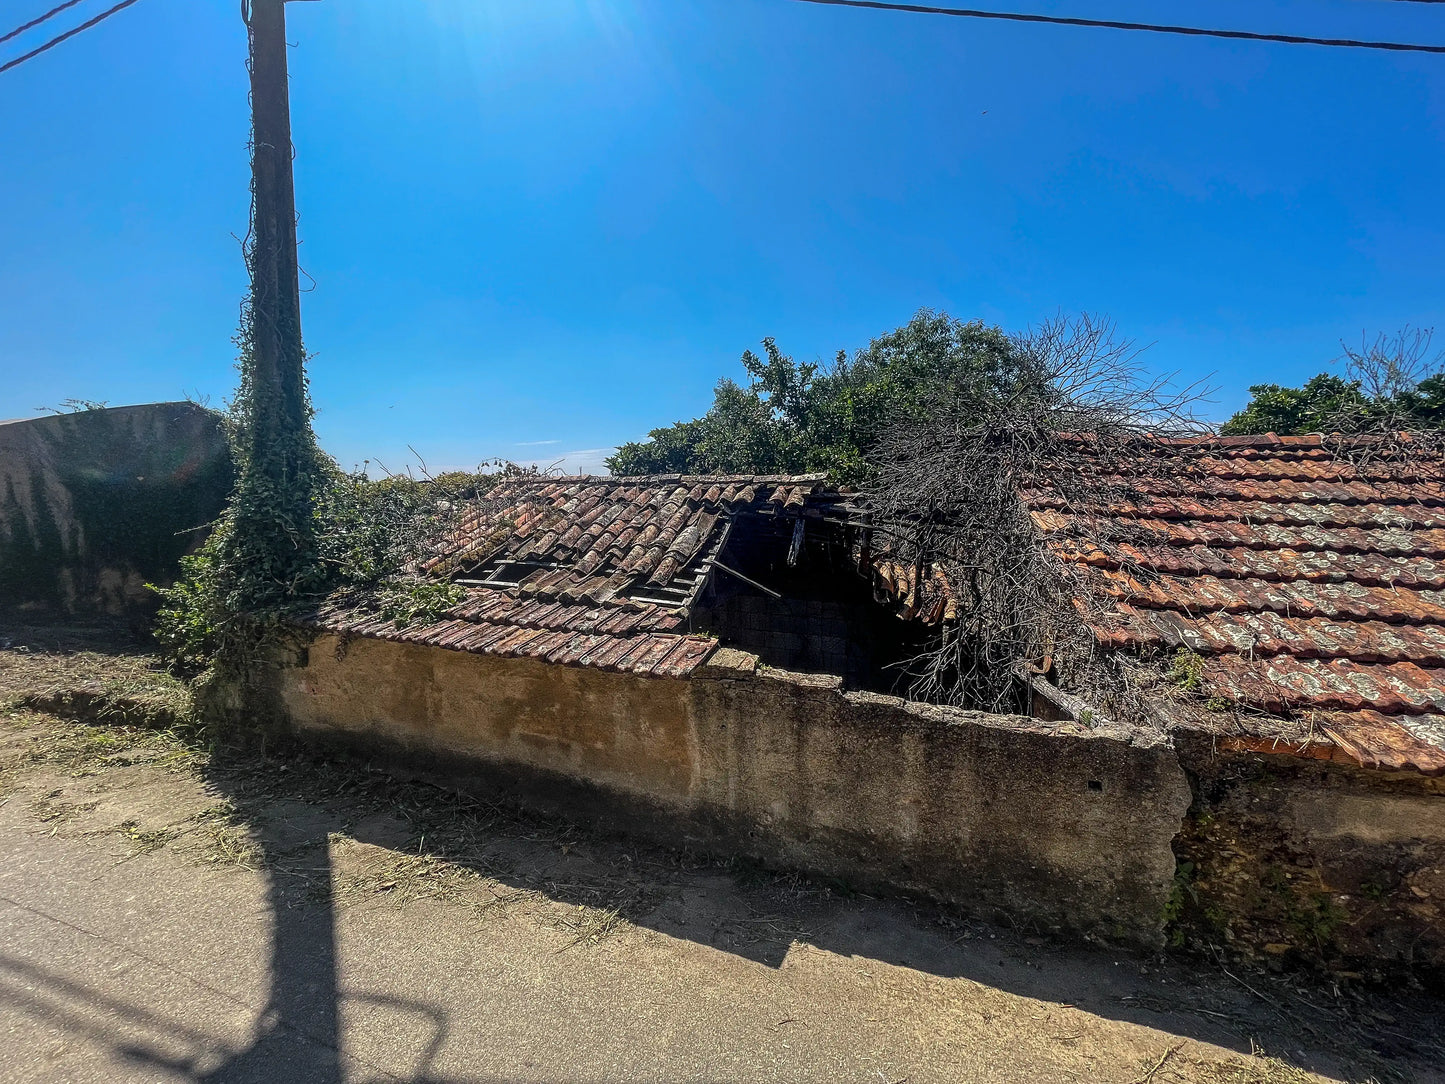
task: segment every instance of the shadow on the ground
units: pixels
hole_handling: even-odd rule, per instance
[[[967,921],[919,901],[869,898],[845,886],[652,846],[585,830],[574,824],[389,776],[360,762],[292,749],[283,754],[233,750],[212,758],[208,781],[229,797],[266,857],[274,928],[271,1001],[255,1044],[197,1080],[234,1083],[257,1080],[340,1080],[342,1071],[336,974],[334,872],[327,840],[336,835],[406,854],[417,853],[525,892],[778,967],[796,940],[836,954],[972,981],[1021,996],[1076,1008],[1249,1054],[1260,1048],[1303,1069],[1358,1079],[1415,1079],[1411,1066],[1440,1064],[1439,1002],[1338,989],[1321,981],[1243,971],[1238,965],[1134,956],[1098,948],[1054,944],[1030,932]],[[408,1004],[406,1011],[432,1013],[435,1038],[412,1080],[431,1080],[430,1060],[444,1045],[448,1021],[440,1008]],[[277,1067],[298,1059],[298,1037],[305,1038],[305,1075],[276,1077]],[[305,879],[284,874],[297,866],[312,871]]]
[[[1412,1080],[1445,1063],[1439,1001],[1332,987],[1326,980],[1265,974],[1214,961],[1138,957],[1094,947],[1056,944],[1027,929],[1011,929],[968,920],[916,900],[869,898],[842,885],[622,839],[551,817],[393,777],[362,761],[273,746],[211,749],[202,773],[256,847],[272,924],[268,1003],[249,1042],[238,1050],[212,1048],[204,1059],[175,1059],[138,1045],[119,1051],[134,1061],[205,1084],[338,1084],[343,1080],[443,1081],[432,1065],[447,1043],[449,1020],[439,1002],[395,1001],[385,1007],[425,1018],[430,1036],[405,1077],[384,1073],[347,1055],[341,1022],[347,995],[338,986],[336,915],[359,892],[396,892],[396,879],[414,876],[416,895],[437,897],[425,879],[451,868],[550,903],[583,908],[600,921],[578,927],[574,950],[609,935],[612,918],[779,968],[796,941],[828,952],[954,978],[1249,1054],[1259,1048],[1300,1068],[1353,1079]],[[98,1014],[114,1014],[165,1035],[185,1030],[29,965],[0,957],[0,996],[44,1011],[105,1043],[104,1029],[86,1022]],[[338,899],[337,838],[429,860],[416,870],[395,869],[386,882],[346,886],[347,898]],[[114,630],[4,630],[0,635],[38,651],[101,651]],[[192,1045],[204,1045],[205,1036],[179,1035]]]
[[[63,615],[27,613],[0,610],[0,649],[32,653],[68,654],[82,652],[116,656],[130,656],[155,649],[155,640],[147,623],[140,619],[95,615],[85,618],[67,618]]]

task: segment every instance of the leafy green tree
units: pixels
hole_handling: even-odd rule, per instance
[[[977,321],[965,323],[943,313],[921,310],[905,325],[874,340],[850,360],[841,350],[830,367],[798,362],[781,352],[772,338],[763,340],[765,359],[746,351],[741,360],[748,377],[746,387],[726,378],[716,386],[713,406],[703,417],[652,431],[647,440],[622,445],[606,462],[614,474],[682,473],[827,472],[843,483],[857,483],[868,475],[868,455],[889,428],[901,420],[922,417],[946,387],[1004,382],[1020,365],[1014,345],[1005,332]]]
[[[1281,435],[1294,435],[1327,431],[1333,428],[1333,419],[1347,412],[1357,411],[1368,406],[1368,400],[1357,381],[1349,381],[1335,374],[1320,373],[1298,389],[1269,383],[1249,387],[1251,398],[1248,404],[1220,427],[1222,435],[1240,435],[1274,433]]]
[[[1410,430],[1445,430],[1445,354],[1430,355],[1432,330],[1405,328],[1395,335],[1378,335],[1374,340],[1363,340],[1359,348],[1343,345],[1348,376],[1320,373],[1298,389],[1272,384],[1252,385],[1250,402],[1220,428],[1223,435],[1275,433],[1281,435],[1336,432],[1350,433]]]
[[[816,365],[799,364],[779,350],[773,338],[763,339],[766,362],[749,350],[740,359],[749,379],[746,388],[724,377],[715,388],[713,406],[703,417],[651,431],[648,440],[623,445],[606,462],[615,475],[667,473],[759,473],[801,470],[807,457],[806,440],[818,403],[815,389]]]
[[[1401,406],[1417,418],[1428,428],[1445,430],[1445,370],[1419,382],[1413,390],[1399,393],[1397,398]]]

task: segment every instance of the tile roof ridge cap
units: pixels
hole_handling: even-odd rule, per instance
[[[685,474],[669,473],[619,476],[576,476],[594,481],[639,483],[654,482],[694,482],[769,484],[777,485],[827,481],[826,473],[798,474],[774,474],[766,473],[744,474],[723,474],[719,473]]]
[[[551,474],[547,475],[523,476],[514,479],[520,481],[552,482],[571,481],[616,482],[625,480],[625,479],[609,475],[579,474]]]
[[[1197,436],[1154,438],[1162,445],[1173,447],[1192,447],[1206,449],[1210,447],[1233,448],[1247,448],[1318,447],[1322,444],[1326,435],[1319,433],[1281,435],[1272,432],[1263,434],[1205,434]]]
[[[1317,447],[1323,445],[1328,437],[1341,442],[1376,441],[1392,437],[1409,440],[1413,438],[1410,431],[1383,433],[1348,433],[1337,431],[1280,435],[1272,431],[1261,434],[1237,434],[1205,433],[1175,436],[1150,433],[1141,433],[1127,439],[1134,441],[1149,442],[1168,447],[1207,447],[1213,445],[1224,447]],[[1060,431],[1056,435],[1059,439],[1091,444],[1096,438],[1094,433]]]

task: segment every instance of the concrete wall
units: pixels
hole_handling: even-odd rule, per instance
[[[849,880],[922,892],[986,913],[1133,944],[1159,945],[1176,863],[1170,847],[1191,797],[1187,781],[1169,744],[1137,734],[1090,732],[1076,725],[932,708],[874,694],[841,692],[838,680],[756,669],[755,657],[727,651],[688,680],[656,679],[324,634],[307,649],[300,664],[276,671],[272,696],[293,725],[313,734],[382,749],[393,763],[415,763],[480,790],[508,787],[526,799],[672,842],[721,849]]]
[[[835,674],[857,679],[854,684],[866,683],[873,673],[873,661],[864,638],[853,635],[856,621],[852,606],[838,601],[787,597],[776,599],[757,593],[737,592],[720,599],[715,605],[698,613],[694,624],[715,632],[724,644],[732,644],[756,654],[776,667],[805,672]]]
[[[72,611],[124,612],[152,607],[154,598],[144,584],[173,580],[179,557],[205,539],[203,528],[220,514],[231,488],[232,470],[218,415],[188,402],[82,411],[0,424],[0,606],[47,606]]]

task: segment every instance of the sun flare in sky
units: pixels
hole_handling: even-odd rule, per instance
[[[433,465],[558,455],[595,470],[607,448],[706,409],[719,377],[741,378],[738,356],[768,335],[799,359],[825,361],[907,321],[921,306],[1019,329],[1063,310],[1105,314],[1145,345],[1148,366],[1219,384],[1218,418],[1240,407],[1252,382],[1298,383],[1328,367],[1342,339],[1445,318],[1445,201],[1445,59],[950,19],[769,0],[354,0],[287,5],[305,331],[318,434],[342,463],[407,461],[414,447]],[[0,417],[23,417],[70,398],[125,403],[197,396],[218,404],[231,393],[248,192],[245,32],[233,5],[147,0],[0,78],[0,235]],[[1395,39],[1442,39],[1438,6],[1326,0],[1173,4],[1170,21]],[[1157,18],[1157,4],[1119,0],[1111,18]]]

